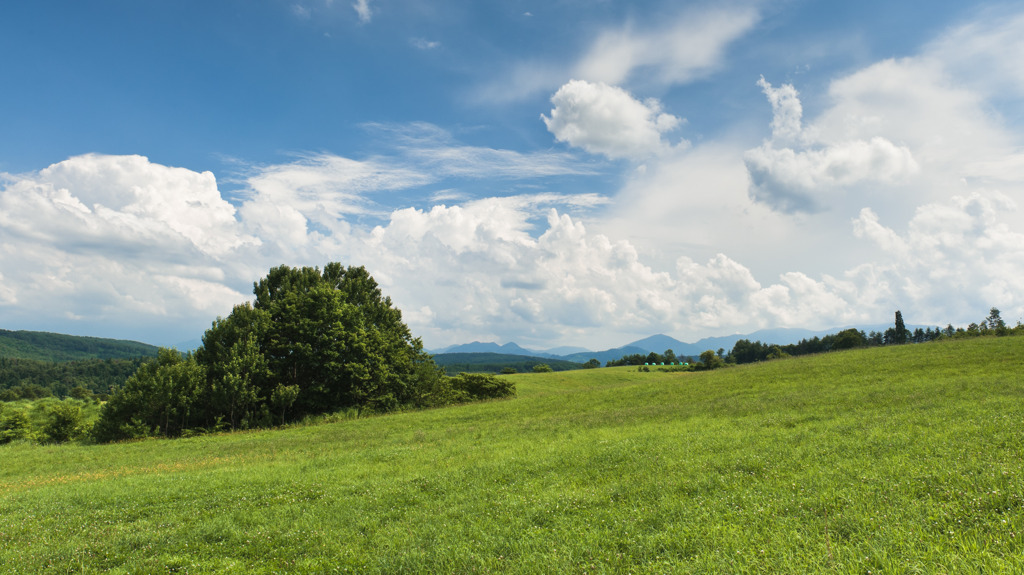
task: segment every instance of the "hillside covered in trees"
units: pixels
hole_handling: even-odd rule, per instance
[[[118,388],[146,361],[157,357],[158,347],[132,341],[58,334],[45,332],[0,330],[0,401],[32,400],[50,396],[83,398],[92,397],[105,397],[114,388]]]
[[[0,330],[0,358],[56,362],[96,359],[134,359],[142,357],[156,357],[158,348],[154,346],[132,341],[68,335],[44,332]]]

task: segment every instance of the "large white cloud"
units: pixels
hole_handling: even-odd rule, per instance
[[[405,142],[397,156],[359,161],[325,154],[300,158],[291,163],[253,168],[243,181],[245,189],[235,192],[237,207],[224,199],[213,175],[160,165],[140,156],[81,155],[36,172],[3,176],[0,182],[0,302],[8,328],[45,329],[140,339],[168,345],[199,336],[213,318],[229,312],[232,305],[247,299],[251,283],[273,265],[322,265],[329,261],[375,266],[384,278],[392,276],[414,285],[418,280],[384,264],[413,259],[416,255],[400,244],[394,253],[382,252],[374,231],[356,221],[390,213],[380,196],[451,177],[459,181],[482,178],[515,179],[579,173],[564,154],[521,155],[514,152],[440,143],[434,137]],[[540,216],[538,205],[555,205],[586,210],[607,201],[595,194],[566,195],[539,193],[433,210],[448,216],[433,233],[458,261],[492,243],[529,241],[532,225],[520,215]],[[411,243],[420,243],[413,218],[403,216],[408,210],[395,210],[392,236],[404,233]],[[469,233],[464,220],[481,223]]]
[[[143,250],[180,251],[184,246],[209,256],[223,254],[255,238],[240,236],[234,217],[235,209],[220,197],[213,174],[209,172],[200,173],[153,164],[141,156],[113,156],[88,155],[72,158],[25,177],[11,176],[0,202],[0,225],[6,231],[52,244],[79,245],[117,241],[124,255]]]
[[[756,309],[759,293],[793,292],[791,280],[762,289],[743,266],[722,256],[702,265],[686,263],[675,274],[657,271],[643,262],[633,244],[588,232],[584,224],[552,206],[596,206],[607,200],[589,194],[569,196],[548,193],[476,200],[459,205],[396,209],[384,223],[369,230],[347,222],[348,212],[337,206],[339,182],[364,182],[365,169],[344,162],[308,161],[267,169],[251,179],[252,188],[236,214],[208,175],[155,164],[144,158],[88,155],[30,174],[14,177],[0,193],[3,279],[0,304],[47,325],[62,321],[105,326],[102,334],[141,338],[145,326],[175,326],[177,340],[197,337],[213,318],[248,298],[246,288],[272,264],[313,265],[334,261],[366,265],[408,315],[414,329],[440,345],[470,338],[514,338],[527,343],[570,341],[599,347],[610,339],[647,332],[726,327],[744,322],[807,317],[798,298],[777,300],[774,312]],[[324,210],[339,222],[328,227],[315,224]],[[208,235],[192,238],[196,222],[204,223]],[[370,177],[370,181],[393,186],[396,179]]]
[[[641,159],[661,153],[671,148],[670,144],[663,140],[662,135],[678,127],[682,121],[673,115],[662,112],[660,103],[654,99],[641,102],[621,88],[601,83],[592,83],[580,80],[573,80],[561,87],[550,99],[555,106],[550,113],[550,117],[541,115],[543,120],[556,139],[595,154],[602,154],[612,159],[624,158]]]
[[[506,339],[538,344],[554,340],[598,347],[607,345],[609,332],[618,342],[660,331],[695,334],[749,327],[825,325],[870,320],[873,309],[854,309],[846,299],[851,287],[835,280],[816,281],[798,272],[783,274],[775,284],[762,286],[745,266],[720,253],[703,264],[682,257],[673,272],[659,271],[644,263],[633,244],[589,232],[583,223],[550,209],[541,235],[528,234],[536,206],[486,199],[464,206],[436,207],[428,211],[409,209],[396,212],[388,223],[375,229],[367,250],[379,255],[373,264],[380,278],[394,289],[396,302],[409,302],[413,318],[430,318],[425,329],[431,341],[495,338],[495,325]]]
[[[892,300],[911,303],[916,312],[934,321],[949,317],[948,321],[965,322],[980,320],[979,311],[993,305],[1001,308],[1009,319],[1020,319],[1024,312],[1024,295],[1020,287],[1024,282],[1024,234],[1011,228],[1006,221],[1012,221],[1017,206],[1010,198],[997,192],[983,193],[976,192],[966,196],[957,196],[946,202],[921,206],[903,234],[883,225],[871,209],[865,208],[854,222],[856,236],[873,241],[887,252],[889,258],[870,264],[874,275],[887,278],[886,287]],[[959,309],[949,304],[954,301],[963,303]]]
[[[0,196],[0,266],[4,271],[4,313],[9,321],[47,325],[65,318],[91,323],[100,334],[140,338],[147,330],[146,317],[160,317],[170,324],[201,325],[218,313],[223,313],[242,296],[227,279],[234,264],[224,259],[242,250],[258,248],[260,239],[246,233],[235,218],[235,208],[221,198],[213,175],[151,163],[145,157],[88,155],[71,158],[33,174],[7,175]]]
[[[254,205],[286,212],[293,197],[255,194],[244,202],[235,220],[229,206],[212,200],[202,174],[156,165],[139,158],[90,156],[72,159],[82,168],[74,172],[65,166],[20,177],[0,192],[5,207],[25,205],[18,217],[32,223],[37,212],[45,218],[62,217],[72,223],[68,237],[57,235],[58,225],[47,235],[29,234],[6,219],[0,229],[5,239],[0,257],[4,272],[0,305],[55,322],[61,320],[107,324],[124,336],[133,324],[190,326],[196,338],[213,317],[247,298],[246,287],[272,264],[313,265],[334,261],[366,265],[405,313],[414,330],[434,346],[477,339],[513,340],[540,346],[558,341],[601,348],[660,331],[686,337],[778,326],[824,327],[877,320],[902,305],[908,317],[933,319],[953,302],[969,299],[973,305],[1001,305],[1010,317],[1020,305],[1016,287],[1024,276],[1024,238],[1002,221],[1013,202],[998,194],[966,197],[948,206],[923,207],[905,237],[881,225],[873,212],[865,211],[856,224],[856,233],[890,251],[893,261],[865,264],[837,277],[812,275],[791,268],[765,284],[745,265],[719,252],[701,263],[683,255],[669,272],[650,266],[631,242],[591,232],[584,223],[553,206],[600,204],[600,197],[544,194],[475,200],[458,205],[398,209],[372,230],[352,224],[317,230],[300,210],[293,211],[297,226],[286,234],[252,224],[246,216]],[[119,217],[92,215],[79,195],[114,206],[110,212],[123,215],[138,203],[132,192],[161,195],[173,189],[183,203],[220,214],[220,233],[230,248],[203,252],[184,235],[164,234],[171,242],[159,249],[141,226],[122,228]],[[168,179],[165,186],[115,187],[84,175],[101,173],[100,166],[124,161]],[[65,194],[46,195],[42,172],[72,174],[61,181]],[[79,245],[76,217],[93,221],[93,244]],[[122,257],[120,244],[138,238],[148,242],[136,257]],[[170,216],[157,210],[141,221],[157,224]],[[291,256],[283,262],[274,246],[284,243]],[[309,188],[329,200],[331,186]],[[982,291],[971,287],[974,281],[985,283]],[[93,161],[98,169],[83,169]]]
[[[797,92],[791,84],[776,89],[762,77],[759,83],[773,107],[772,137],[759,147],[747,151],[744,157],[751,180],[750,194],[752,198],[783,212],[816,212],[826,209],[839,193],[851,186],[864,182],[892,183],[917,172],[918,166],[910,150],[876,134],[866,139],[850,138],[831,140],[820,139],[816,129],[804,130],[801,125],[802,109]]]

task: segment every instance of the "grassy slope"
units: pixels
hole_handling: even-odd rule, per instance
[[[133,341],[67,335],[43,332],[0,330],[0,357],[53,362],[60,362],[89,359],[130,359],[142,357],[157,356],[157,347]]]
[[[286,430],[107,446],[0,447],[0,572],[251,573],[316,572],[721,572],[738,573],[1019,572],[1024,569],[1024,441],[1024,338],[980,339],[836,353],[702,373],[644,373],[618,368],[516,376],[519,399]]]

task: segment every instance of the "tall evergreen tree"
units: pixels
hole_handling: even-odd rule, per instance
[[[899,344],[906,344],[908,340],[908,330],[907,330],[901,313],[898,309],[895,313],[894,343]]]

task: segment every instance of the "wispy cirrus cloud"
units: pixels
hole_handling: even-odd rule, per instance
[[[414,38],[410,40],[410,44],[415,48],[421,50],[432,50],[437,48],[441,46],[441,42],[437,41],[428,40],[423,38]]]
[[[362,23],[368,23],[372,20],[373,13],[368,0],[357,0],[352,5],[352,7],[358,15],[359,19]]]
[[[466,145],[459,142],[449,132],[431,124],[421,122],[409,124],[365,124],[366,128],[372,132],[384,135],[397,154],[392,161],[439,177],[527,179],[532,178],[571,175],[592,175],[597,173],[597,168],[568,153],[548,151],[536,152],[521,152],[505,149]]]
[[[611,84],[620,84],[633,80],[669,85],[684,84],[709,73],[722,63],[727,46],[751,30],[760,20],[759,10],[752,6],[687,9],[665,24],[641,26],[631,21],[620,27],[605,30],[599,34],[573,70],[573,76],[586,80]]]
[[[629,21],[621,25],[605,27],[580,43],[586,47],[578,55],[562,58],[538,57],[516,60],[500,67],[500,75],[475,89],[474,99],[481,102],[505,103],[520,100],[545,92],[552,92],[572,79],[611,85],[639,84],[666,86],[685,84],[712,73],[723,63],[728,46],[753,29],[761,19],[760,11],[752,5],[735,4],[727,7],[691,8],[654,22]]]

